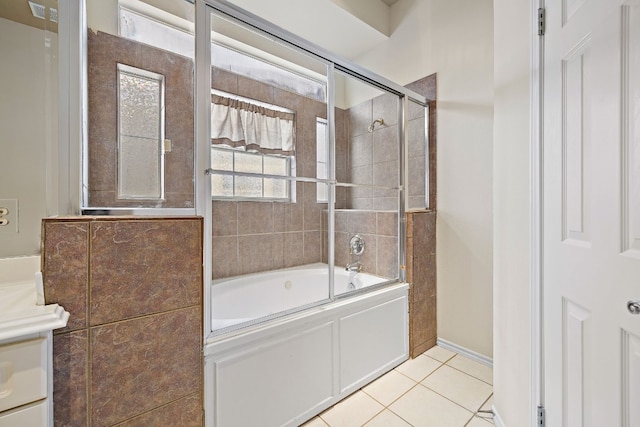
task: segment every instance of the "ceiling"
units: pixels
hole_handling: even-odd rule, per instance
[[[228,0],[246,10],[333,53],[352,60],[387,40],[391,32],[389,19],[390,7],[400,0],[315,0],[311,1],[289,0]],[[57,32],[57,23],[34,17],[29,6],[28,0],[0,0],[0,17],[8,19],[38,28]],[[193,8],[191,4],[186,2],[182,3],[176,0],[140,0],[148,4],[174,14],[177,6]],[[50,8],[57,8],[57,0],[31,0]],[[105,0],[89,0],[101,2]]]
[[[325,49],[348,59],[353,59],[372,49],[387,40],[391,34],[390,23],[390,8],[387,4],[394,4],[399,0],[315,0],[311,1],[289,0],[229,0],[234,4],[256,15]]]
[[[57,32],[57,22],[53,22],[49,19],[45,20],[34,16],[31,11],[28,0],[0,0],[0,17],[34,27],[40,29],[46,29],[50,31]],[[47,18],[49,18],[49,7],[57,10],[58,4],[58,0],[37,0],[33,2],[43,5],[47,7]]]

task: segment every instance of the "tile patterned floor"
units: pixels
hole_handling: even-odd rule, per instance
[[[414,359],[409,360],[304,424],[305,427],[489,427],[494,424],[489,414],[478,412],[478,410],[490,410],[492,402],[492,369],[466,357],[437,346]]]

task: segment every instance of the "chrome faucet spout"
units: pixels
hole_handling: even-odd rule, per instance
[[[358,273],[361,272],[362,268],[361,262],[357,261],[356,262],[348,264],[346,266],[345,270],[350,272],[354,272]]]

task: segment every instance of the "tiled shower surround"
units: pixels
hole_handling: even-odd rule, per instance
[[[117,130],[117,62],[165,75],[166,98],[165,136],[172,141],[172,151],[165,154],[166,200],[157,202],[134,201],[135,206],[176,207],[193,207],[193,62],[189,58],[106,33],[89,31],[88,63],[89,73],[89,194],[91,206],[130,206],[131,201],[116,198]],[[296,183],[294,203],[213,201],[213,279],[326,261],[326,228],[320,218],[327,204],[316,202],[316,185],[311,183]],[[385,94],[345,110],[336,107],[336,176],[339,182],[396,187],[398,164],[397,141],[398,120],[396,96]],[[303,177],[314,177],[316,165],[316,118],[326,118],[326,104],[279,88],[213,67],[212,88],[287,108],[296,113],[296,174]],[[379,234],[371,225],[377,211],[397,210],[397,196],[395,191],[378,189],[337,187],[335,208],[365,210],[370,212],[340,214],[366,218],[361,227],[336,227],[336,259],[339,265],[347,264],[343,255],[348,246],[347,233],[361,233],[377,237],[368,238],[365,271],[395,278],[397,246],[396,233]],[[408,198],[414,207],[424,207],[425,148],[417,132],[424,126],[424,110],[412,108],[409,120],[409,173]],[[431,99],[435,97],[435,75],[412,84],[415,90]],[[375,118],[383,118],[385,123],[369,133],[368,128]],[[431,161],[431,175],[435,180],[435,161]],[[380,213],[380,219],[391,215]]]
[[[356,234],[360,235],[365,243],[365,249],[363,255],[359,257],[363,272],[369,273],[389,278],[394,278],[398,276],[398,242],[397,235],[398,229],[397,212],[384,212],[349,210],[336,210],[335,225],[335,265],[344,266],[356,260],[349,254],[349,239]],[[323,262],[327,262],[327,242],[325,237],[323,252]],[[323,216],[323,223],[326,224],[327,212]]]
[[[46,303],[60,303],[71,314],[67,328],[55,331],[53,340],[54,426],[158,426],[162,425],[201,426],[203,410],[202,397],[203,384],[202,355],[203,320],[202,315],[202,218],[77,217],[43,219],[42,267]]]
[[[437,319],[436,282],[436,211],[416,211],[407,213],[406,272],[407,281],[411,284],[409,294],[409,348],[411,358],[416,357],[436,344],[437,336]]]
[[[193,63],[191,59],[153,47],[103,32],[96,32],[88,30],[88,115],[89,205],[96,207],[118,207],[127,206],[189,208],[194,206],[193,160],[194,156]],[[171,178],[165,180],[165,200],[154,201],[134,200],[121,200],[117,198],[117,143],[118,139],[117,114],[117,67],[118,63],[158,73],[165,77],[165,138],[171,141],[172,151],[165,153],[165,176]]]
[[[296,202],[249,202],[213,201],[213,278],[216,279],[319,262],[327,262],[327,243],[326,203],[316,203],[316,185],[312,183],[296,183]],[[397,149],[397,99],[390,95],[383,95],[346,110],[336,108],[336,177],[339,182],[393,187],[397,185],[398,156]],[[348,244],[350,236],[357,233],[364,235],[367,247],[362,258],[363,271],[391,278],[397,277],[397,215],[393,211],[397,210],[397,192],[387,190],[337,187],[336,192],[336,265],[345,265],[351,261],[348,255]],[[213,68],[212,85],[216,89],[287,108],[296,113],[296,158],[298,176],[314,177],[316,164],[315,134],[317,117],[326,118],[326,104],[241,76]],[[417,134],[420,126],[424,127],[424,109],[412,108],[409,123],[410,144],[409,149],[409,195],[416,206],[425,207],[424,182],[426,154],[422,138]],[[435,74],[413,84],[420,90],[427,90],[431,96],[435,96]],[[374,118],[384,117],[386,124],[368,133],[368,128]],[[435,161],[431,161],[430,176],[435,176]],[[431,118],[435,123],[435,103],[432,103]],[[435,204],[435,191],[431,203]],[[435,147],[432,153],[435,160]]]

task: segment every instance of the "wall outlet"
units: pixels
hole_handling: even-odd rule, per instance
[[[18,226],[19,222],[18,209],[18,199],[0,199],[0,221],[0,230],[0,234],[13,233],[18,233],[19,229]]]

